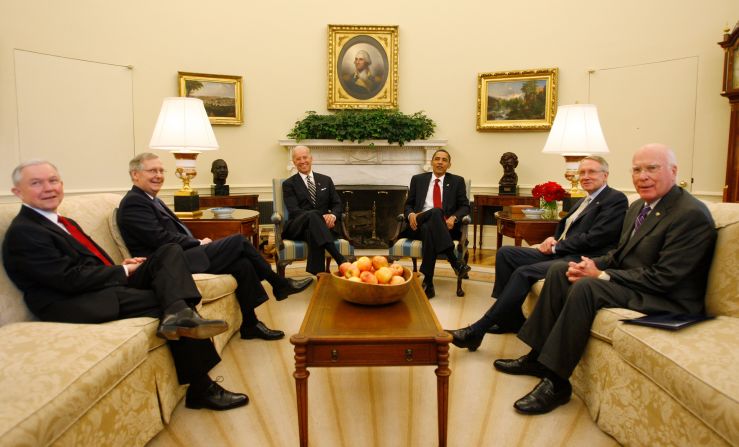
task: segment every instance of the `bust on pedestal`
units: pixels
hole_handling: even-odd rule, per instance
[[[518,178],[515,169],[518,165],[518,159],[516,154],[511,152],[506,152],[501,155],[500,163],[503,167],[504,173],[499,182],[499,194],[504,195],[517,195],[518,190],[517,183]]]
[[[228,174],[228,166],[224,159],[217,159],[212,162],[211,172],[213,175],[213,184],[211,187],[211,194],[215,196],[228,196],[230,192],[229,185],[225,184]]]

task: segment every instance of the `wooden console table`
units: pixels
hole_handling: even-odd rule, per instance
[[[258,206],[258,194],[238,194],[234,195],[221,196],[207,195],[199,195],[200,207],[201,209],[205,209],[215,207],[229,207],[239,209],[246,209],[257,210]]]
[[[259,211],[236,209],[230,218],[218,218],[210,210],[203,210],[203,215],[199,218],[181,218],[182,222],[186,225],[196,238],[201,239],[207,237],[214,240],[234,234],[241,234],[250,238],[256,248],[259,244]]]
[[[476,249],[477,239],[477,226],[479,220],[480,228],[480,244],[482,247],[485,208],[490,207],[494,207],[501,208],[505,206],[518,205],[531,205],[535,207],[539,205],[539,201],[531,196],[517,195],[482,195],[474,194],[472,214],[473,228],[473,250]]]
[[[367,366],[403,366],[436,365],[438,429],[439,446],[446,446],[447,432],[449,364],[449,344],[452,339],[451,335],[443,331],[421,287],[418,273],[412,278],[408,293],[399,302],[382,306],[363,306],[350,303],[339,297],[336,288],[326,273],[319,273],[317,284],[299,332],[290,338],[295,354],[295,373],[300,441],[302,447],[308,446],[308,367]]]
[[[522,240],[524,240],[530,245],[540,243],[549,236],[553,236],[559,221],[558,219],[552,220],[546,220],[538,218],[528,218],[524,216],[518,216],[514,217],[506,212],[500,211],[495,213],[497,224],[497,250],[502,246],[502,239],[504,235],[515,239],[515,246],[521,246]]]

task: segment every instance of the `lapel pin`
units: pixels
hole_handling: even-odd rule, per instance
[[[658,218],[661,214],[661,212],[656,212],[655,214]]]

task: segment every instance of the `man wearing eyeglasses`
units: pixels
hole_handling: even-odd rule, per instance
[[[267,300],[268,296],[260,281],[265,280],[271,284],[275,298],[281,300],[308,287],[313,278],[299,280],[280,278],[246,237],[236,234],[214,241],[209,238],[195,239],[187,228],[163,202],[156,197],[163,185],[165,172],[158,156],[151,153],[141,153],[129,162],[129,171],[133,184],[132,188],[121,201],[117,215],[117,222],[122,236],[132,256],[146,257],[166,243],[177,243],[184,251],[191,273],[233,274],[238,284],[236,292],[243,318],[240,334],[245,339],[277,340],[284,337],[284,332],[271,329],[257,318],[254,309]]]
[[[716,230],[711,216],[705,205],[686,191],[676,186],[677,163],[674,152],[665,145],[649,144],[636,151],[632,161],[632,180],[640,199],[635,201],[627,212],[617,247],[603,256],[593,259],[583,256],[580,262],[557,262],[549,268],[540,298],[534,310],[519,332],[518,337],[532,348],[529,353],[518,359],[499,359],[494,362],[494,367],[503,373],[535,376],[543,379],[533,390],[513,405],[520,413],[529,414],[545,413],[569,401],[572,389],[568,379],[583,354],[596,313],[601,308],[616,307],[625,308],[648,314],[663,312],[697,314],[704,312],[704,299],[708,273],[716,239]]]
[[[568,214],[558,225],[554,236],[550,236],[536,248],[503,246],[496,253],[495,280],[492,296],[497,300],[479,321],[465,328],[449,331],[453,336],[453,342],[456,346],[474,351],[479,347],[486,332],[497,334],[519,331],[525,319],[520,309],[532,284],[544,277],[549,267],[556,261],[579,261],[581,255],[592,257],[602,255],[616,246],[628,203],[623,193],[607,186],[609,170],[608,162],[600,156],[588,156],[581,161],[579,167],[579,182],[588,195],[574,204]]]

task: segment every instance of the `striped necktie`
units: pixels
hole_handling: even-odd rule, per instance
[[[649,206],[645,206],[640,212],[635,221],[634,228],[634,232],[636,232],[641,225],[642,225],[650,211],[651,211],[651,207]]]
[[[316,204],[316,189],[315,184],[314,184],[310,175],[309,174],[306,178],[308,191],[309,193],[309,198],[311,203],[315,208]]]
[[[572,224],[587,207],[591,201],[591,197],[589,196],[581,202],[579,206],[571,216],[566,220],[565,227],[563,232],[558,240],[564,240],[569,229]]]

